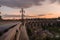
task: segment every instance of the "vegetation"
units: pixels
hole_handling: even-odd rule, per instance
[[[40,21],[34,20],[35,21],[30,20],[32,21],[26,23],[26,26],[27,32],[29,36],[30,40],[60,40],[60,24],[59,26],[60,22],[57,21],[53,22],[55,21],[50,22],[52,21],[50,20],[45,21],[47,20],[43,21],[45,20]],[[47,22],[48,24],[49,25],[46,24]],[[43,25],[43,23],[44,23],[44,24]],[[51,24],[52,23],[54,24]]]

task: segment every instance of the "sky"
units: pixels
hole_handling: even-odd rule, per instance
[[[24,12],[25,15],[34,16],[35,19],[36,17],[39,18],[37,17],[42,18],[53,18],[60,17],[60,0],[1,0],[0,5],[2,5],[0,8],[1,13],[2,11],[1,15],[4,17],[2,18],[7,18],[2,15],[21,15],[20,11],[22,7],[23,9],[24,7],[25,14]]]

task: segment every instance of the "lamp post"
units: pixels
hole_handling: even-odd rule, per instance
[[[21,16],[21,20],[23,26],[24,24],[24,14],[25,12],[23,8],[22,7],[20,13],[22,13]]]

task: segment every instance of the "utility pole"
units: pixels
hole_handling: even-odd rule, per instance
[[[21,20],[23,26],[24,24],[24,14],[25,12],[23,8],[22,7],[20,13],[22,13],[21,16]]]

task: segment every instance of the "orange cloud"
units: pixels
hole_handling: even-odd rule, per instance
[[[42,16],[39,18],[57,18],[59,16],[57,15],[56,15],[52,14],[54,15],[48,15]]]

